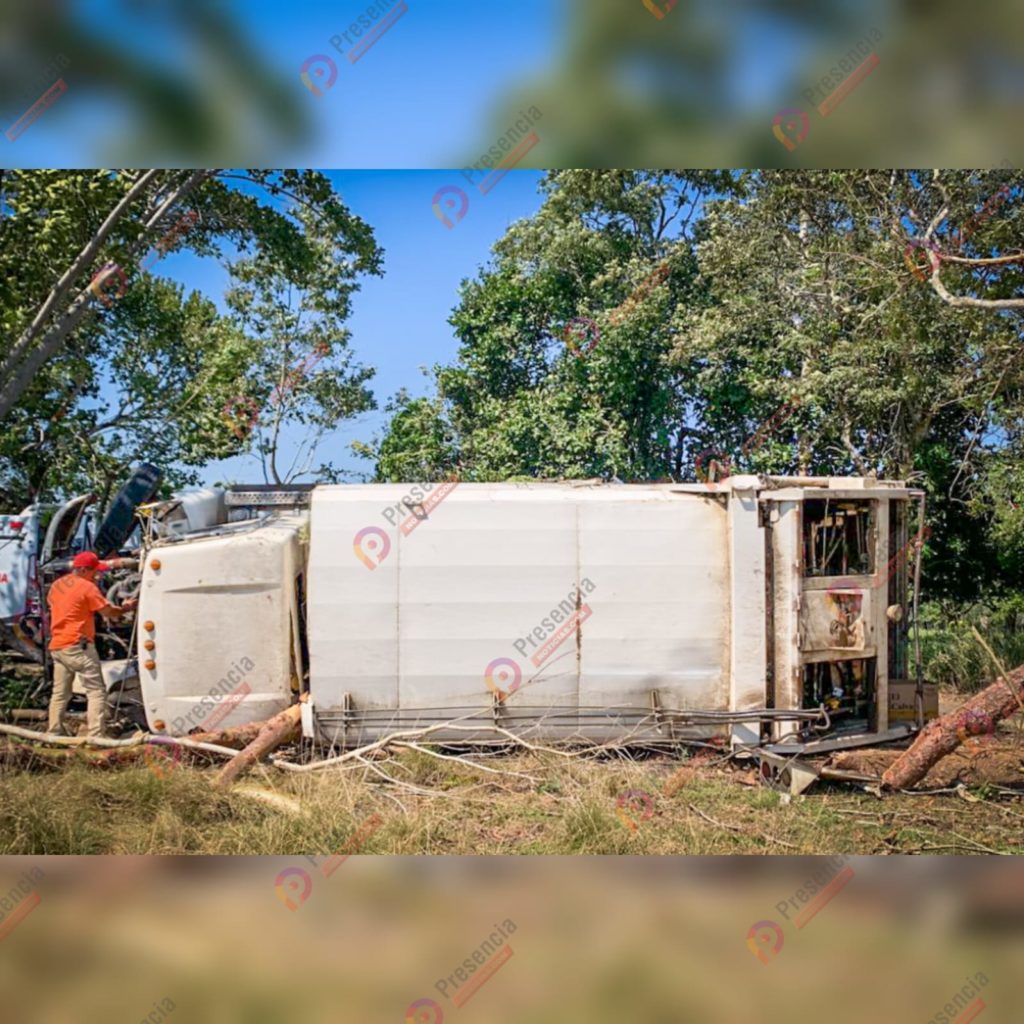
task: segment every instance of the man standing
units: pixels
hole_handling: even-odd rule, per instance
[[[70,574],[56,581],[50,589],[48,597],[51,621],[50,651],[54,662],[54,684],[49,708],[48,729],[50,733],[66,735],[64,718],[75,675],[80,676],[87,694],[87,736],[103,737],[105,728],[106,694],[98,655],[95,646],[95,612],[113,619],[119,618],[135,607],[136,600],[126,601],[122,607],[110,605],[94,582],[96,575],[110,567],[100,561],[94,552],[86,551],[75,556]]]

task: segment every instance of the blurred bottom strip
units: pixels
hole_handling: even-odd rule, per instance
[[[0,974],[6,1018],[20,1022],[142,1020],[157,1007],[183,1021],[400,1021],[409,1006],[427,1008],[435,1024],[457,1013],[459,1021],[585,1022],[690,1019],[704,1021],[800,1021],[937,1020],[936,1003],[944,997],[959,1023],[984,1010],[986,1022],[1009,1021],[1024,942],[1024,866],[1017,859],[849,857],[847,880],[804,932],[789,932],[784,955],[759,958],[747,943],[751,922],[775,916],[784,900],[804,905],[806,881],[836,874],[816,858],[498,858],[389,858],[353,856],[331,885],[292,914],[283,909],[274,889],[285,858],[9,858],[0,860],[0,893],[29,876],[40,900],[3,941]],[[511,915],[515,918],[515,970],[503,970],[480,941]],[[481,963],[451,994],[459,1004],[417,998],[482,948]]]

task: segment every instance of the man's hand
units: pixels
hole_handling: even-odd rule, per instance
[[[105,608],[99,609],[99,614],[111,619],[119,619],[134,609],[138,603],[138,599],[128,599],[120,606],[109,605]]]

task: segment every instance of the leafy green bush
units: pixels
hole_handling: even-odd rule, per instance
[[[990,658],[973,633],[973,625],[1008,669],[1024,664],[1024,594],[1013,594],[1007,596],[995,597],[966,606],[949,603],[929,603],[922,607],[922,657],[926,679],[967,691],[975,691],[995,680],[997,671]]]

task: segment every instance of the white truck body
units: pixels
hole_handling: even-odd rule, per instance
[[[352,746],[403,728],[458,723],[430,734],[433,740],[500,741],[502,728],[545,739],[634,737],[645,742],[722,735],[744,743],[793,740],[799,724],[783,716],[833,703],[837,724],[862,736],[888,733],[888,681],[895,666],[906,672],[899,621],[885,615],[896,597],[905,602],[906,564],[892,559],[906,540],[913,492],[894,482],[848,479],[790,481],[737,477],[705,485],[479,484],[322,486],[313,491],[310,511],[217,529],[209,535],[156,544],[147,554],[141,594],[139,637],[153,641],[153,668],[139,671],[150,728],[178,736],[193,729],[196,705],[223,703],[232,670],[250,689],[216,713],[220,727],[266,717],[296,698],[308,667],[306,734],[326,744]]]

